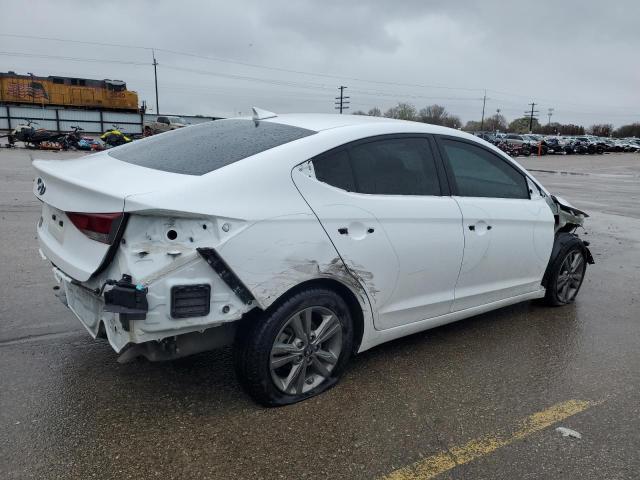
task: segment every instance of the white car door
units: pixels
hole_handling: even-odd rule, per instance
[[[444,170],[439,173],[430,142],[426,137],[406,136],[383,136],[354,143],[314,158],[312,171],[298,168],[293,171],[294,181],[303,196],[314,211],[348,267],[355,273],[366,288],[374,309],[376,329],[387,329],[451,312],[455,285],[461,264],[464,245],[461,214],[457,202],[441,189],[440,176],[444,181]]]
[[[541,289],[541,281],[550,256],[554,240],[554,217],[545,200],[532,182],[508,160],[501,157],[478,143],[449,137],[439,137],[438,141],[454,196],[462,211],[465,241],[464,256],[459,278],[456,285],[453,312],[532,292]]]

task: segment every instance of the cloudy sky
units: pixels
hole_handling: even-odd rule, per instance
[[[640,4],[639,0],[595,1],[472,1],[400,0],[340,1],[336,0],[202,1],[26,1],[3,4],[0,22],[0,71],[125,80],[155,112],[155,101],[151,47],[156,48],[161,112],[229,116],[247,113],[252,105],[279,112],[307,111],[332,113],[338,85],[347,85],[352,109],[367,110],[376,105],[384,110],[400,101],[408,101],[419,107],[439,102],[465,121],[480,119],[483,92],[486,88],[488,115],[500,108],[509,120],[521,115],[533,100],[545,124],[549,107],[554,109],[553,121],[580,123],[608,122],[617,125],[640,120]],[[47,40],[23,37],[38,36]]]

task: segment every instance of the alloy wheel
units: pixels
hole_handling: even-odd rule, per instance
[[[585,270],[584,255],[579,251],[576,250],[569,253],[565,258],[561,266],[556,284],[556,290],[558,299],[565,303],[569,303],[575,299],[582,282]]]
[[[296,395],[303,394],[315,388],[329,378],[340,357],[342,349],[342,325],[336,313],[327,308],[318,306],[314,306],[303,309],[289,317],[276,337],[271,349],[269,362],[270,366],[271,377],[276,387],[281,391],[287,394]]]

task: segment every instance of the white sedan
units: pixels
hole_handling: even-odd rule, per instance
[[[468,134],[438,126],[362,116],[307,114],[277,115],[254,108],[254,117],[214,121],[181,129],[81,158],[70,160],[35,160],[34,193],[44,206],[37,228],[41,252],[51,263],[54,275],[61,287],[59,295],[94,337],[106,338],[123,361],[143,355],[151,360],[171,359],[233,343],[238,375],[247,392],[264,405],[283,405],[306,399],[335,385],[352,355],[393,339],[523,301],[542,298],[552,306],[574,302],[589,263],[594,262],[586,244],[574,232],[587,215],[554,196],[515,161],[490,144]]]

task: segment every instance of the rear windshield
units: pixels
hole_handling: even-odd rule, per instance
[[[219,120],[186,127],[134,142],[109,151],[109,155],[119,160],[144,167],[175,173],[193,175],[202,175],[261,152],[310,135],[317,132],[292,126],[269,122],[256,122],[249,120],[231,119],[233,120]]]

